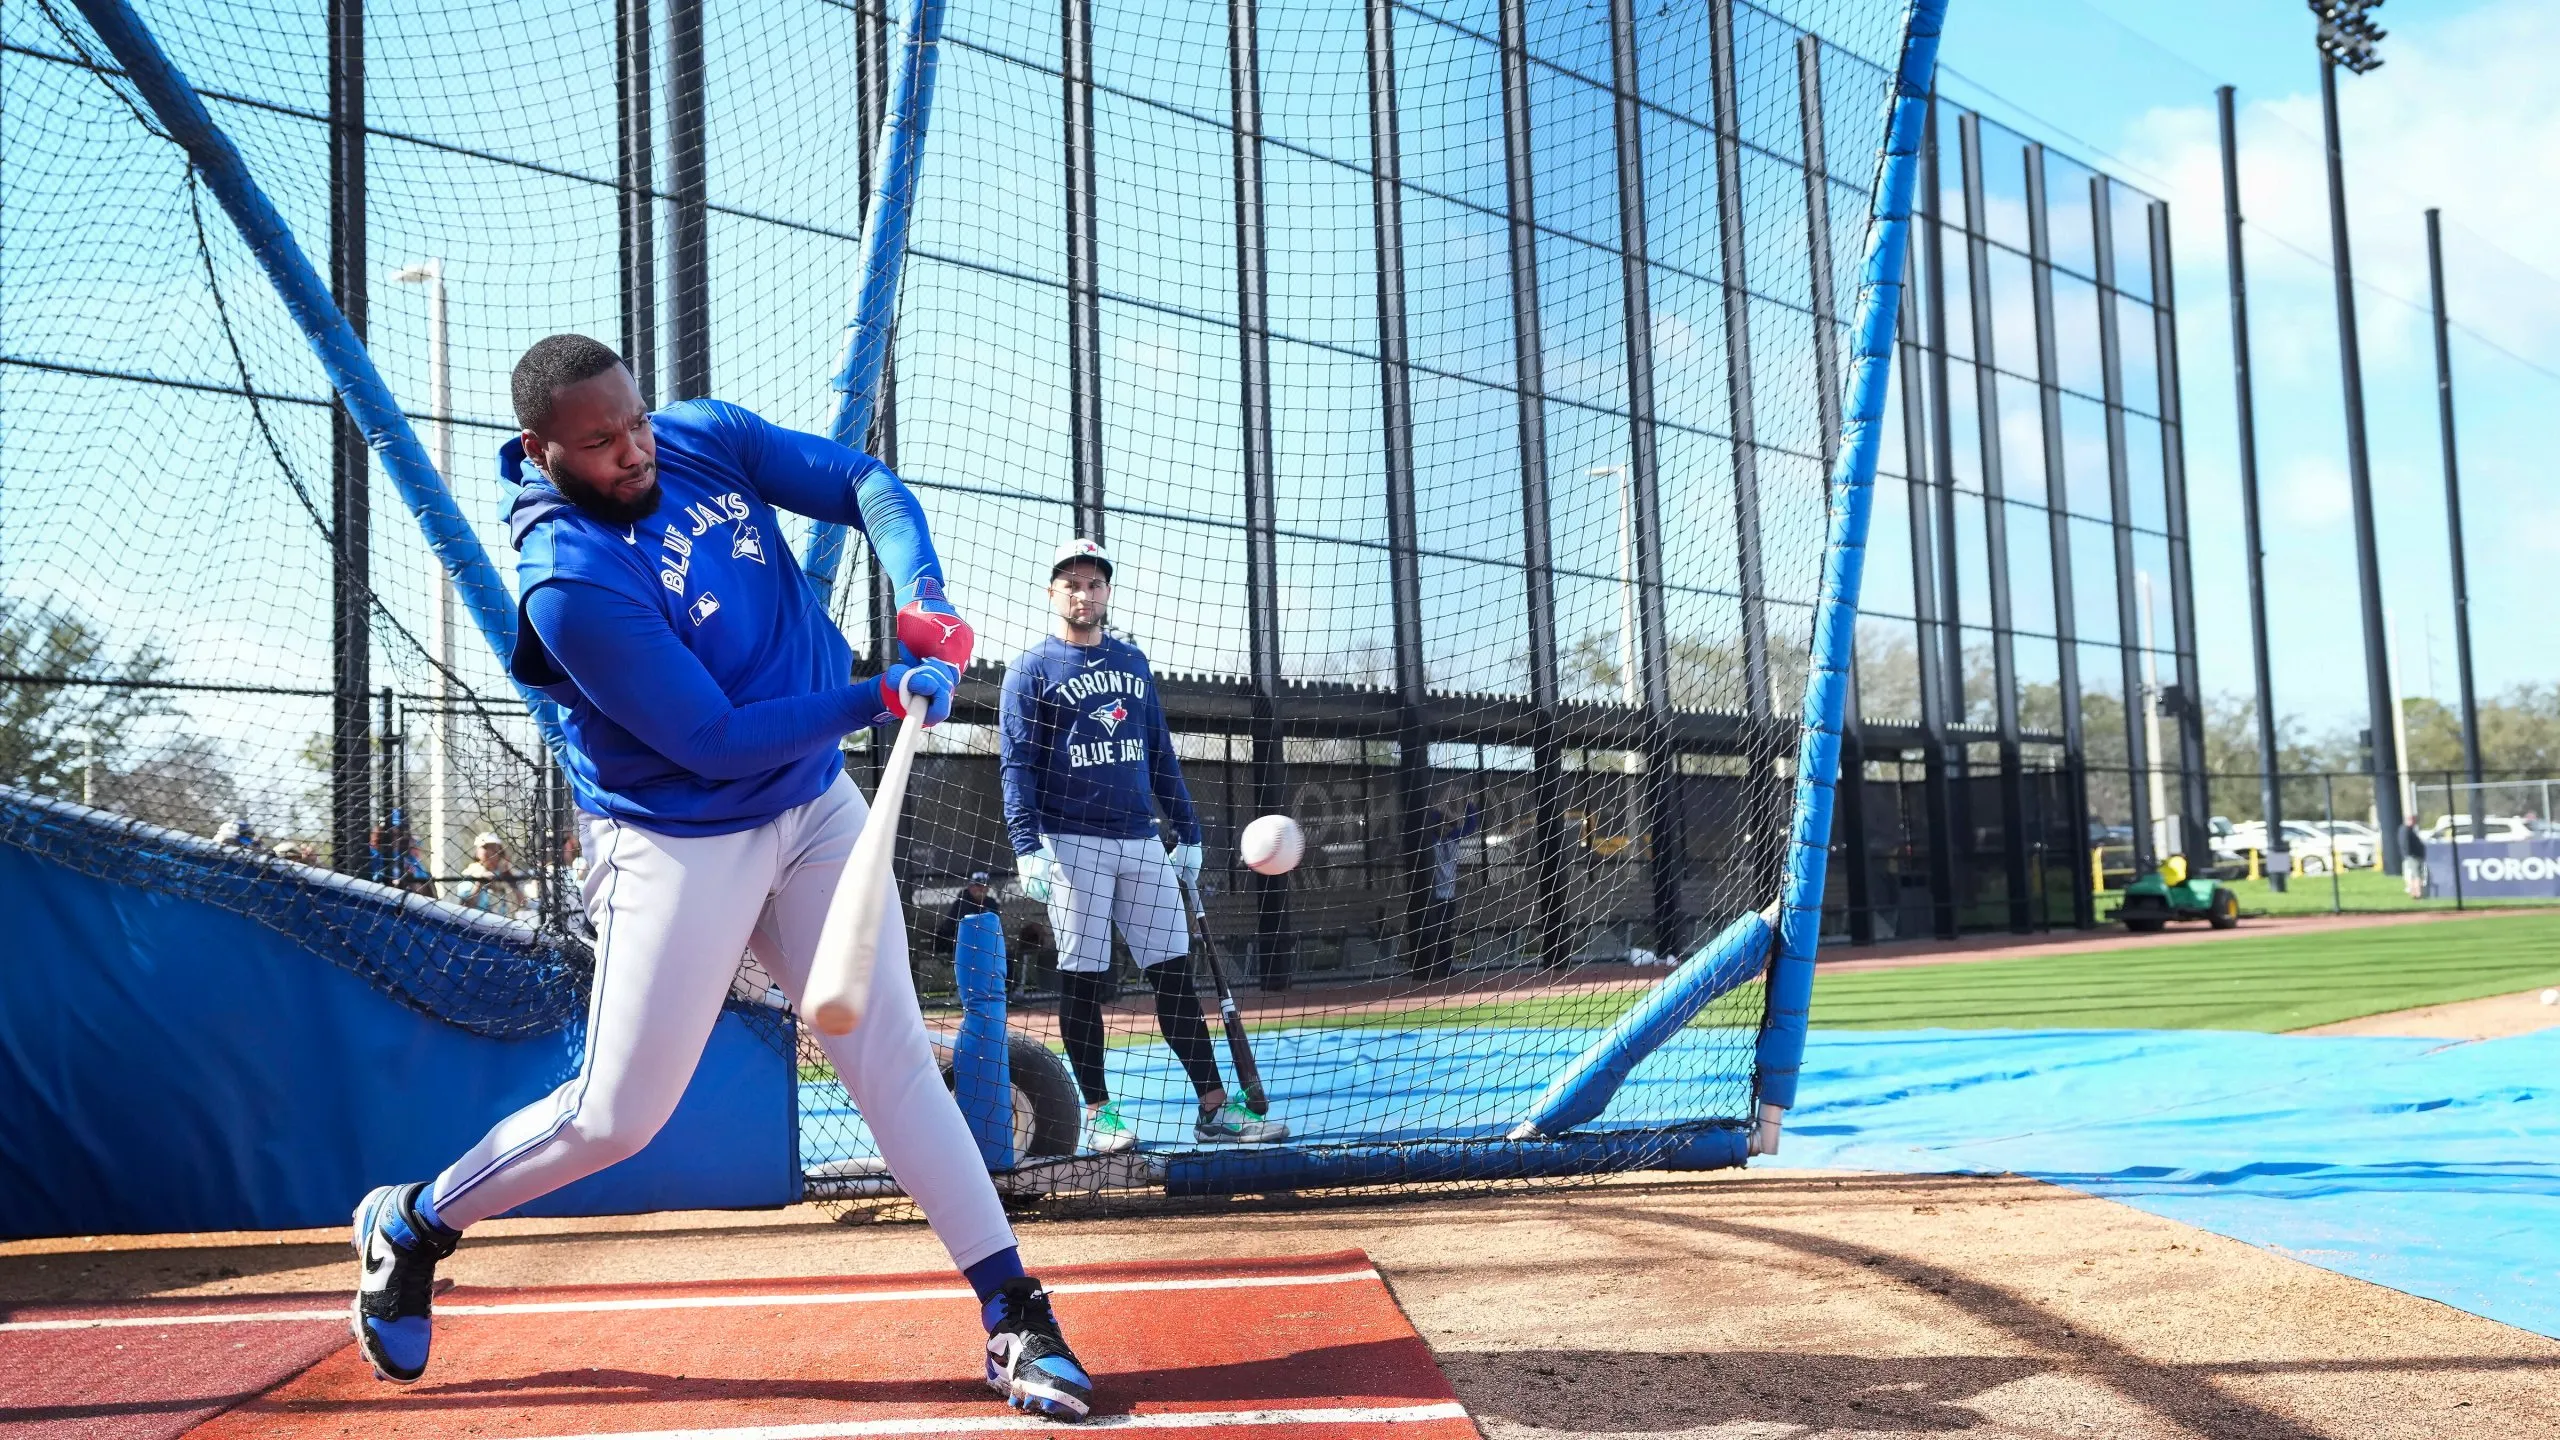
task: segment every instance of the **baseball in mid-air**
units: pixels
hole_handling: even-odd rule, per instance
[[[1241,857],[1250,869],[1265,875],[1287,874],[1300,863],[1306,849],[1302,828],[1288,815],[1270,814],[1254,819],[1243,830],[1239,844]]]
[[[2560,989],[2553,989],[2547,988],[2541,993],[2540,1002],[2545,1005],[2560,1005]]]

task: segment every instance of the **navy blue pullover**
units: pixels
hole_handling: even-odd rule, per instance
[[[941,571],[916,500],[896,475],[873,458],[814,435],[782,428],[727,402],[694,400],[652,414],[662,500],[657,512],[629,527],[610,525],[572,504],[510,439],[499,451],[500,478],[516,489],[508,517],[519,558],[519,621],[514,674],[564,706],[570,779],[578,808],[666,833],[707,836],[750,829],[823,793],[841,771],[840,737],[879,718],[878,683],[851,681],[852,654],[781,536],[773,506],[862,529],[894,578],[901,605]]]
[[[1002,784],[1008,833],[1017,855],[1034,853],[1046,833],[1133,839],[1155,834],[1155,811],[1159,806],[1182,844],[1199,844],[1201,835],[1147,660],[1135,646],[1107,634],[1096,647],[1080,647],[1046,637],[1016,659],[1007,671],[1002,698]]]

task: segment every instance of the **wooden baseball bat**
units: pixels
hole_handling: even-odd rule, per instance
[[[841,1036],[855,1030],[866,1012],[882,928],[892,905],[899,904],[890,877],[899,820],[913,763],[924,731],[925,700],[911,695],[863,829],[840,875],[813,957],[804,1002],[807,1018],[822,1033]]]
[[[1176,879],[1201,944],[1218,995],[1224,1031],[1246,1105],[1258,1116],[1268,1112],[1267,1098],[1249,1039],[1207,924],[1204,907],[1199,906],[1196,895],[1188,879]]]

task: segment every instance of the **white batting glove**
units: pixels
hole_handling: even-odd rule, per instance
[[[1046,905],[1052,895],[1052,881],[1057,865],[1055,856],[1045,838],[1036,852],[1017,856],[1017,873],[1020,892],[1027,898]]]
[[[1196,890],[1203,866],[1203,845],[1196,843],[1176,845],[1169,853],[1170,862],[1185,882]]]

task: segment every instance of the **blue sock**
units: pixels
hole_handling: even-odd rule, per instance
[[[1016,1246],[1008,1246],[964,1268],[964,1274],[982,1305],[992,1299],[1006,1282],[1027,1275]]]
[[[441,1220],[434,1207],[432,1193],[432,1185],[419,1192],[414,1207],[417,1214],[428,1226],[438,1229],[450,1229]]]

